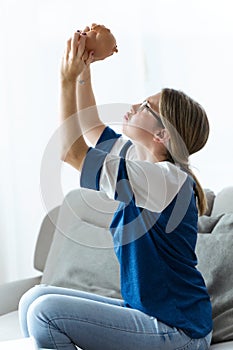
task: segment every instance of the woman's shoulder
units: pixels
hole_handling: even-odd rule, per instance
[[[150,210],[160,212],[164,210],[180,191],[183,186],[186,182],[188,175],[178,167],[168,162],[160,162],[154,163],[146,161],[136,160],[127,160],[126,165],[128,178],[136,198],[136,205],[145,207]]]

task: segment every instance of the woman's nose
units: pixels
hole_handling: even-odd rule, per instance
[[[135,104],[131,106],[131,113],[136,113],[139,105],[137,104]]]

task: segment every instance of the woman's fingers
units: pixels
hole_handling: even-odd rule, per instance
[[[71,43],[71,57],[74,58],[77,56],[78,44],[80,36],[81,33],[79,32],[75,32],[72,38]]]
[[[86,26],[84,30],[83,31],[83,32],[87,32],[90,31],[90,27]]]
[[[84,55],[85,48],[86,34],[84,33],[83,32],[80,36],[80,38],[77,49],[77,57],[80,59],[82,59],[83,53]]]
[[[71,48],[71,44],[72,38],[70,38],[67,42],[67,44],[65,52],[65,57],[67,61],[69,59],[69,55]]]
[[[79,30],[79,32],[75,32],[72,37],[68,40],[67,40],[65,52],[62,60],[61,67],[61,75],[62,79],[70,81],[76,81],[78,75],[80,75],[82,71],[86,68],[86,64],[85,60],[86,60],[88,55],[86,51],[85,52],[85,48],[86,36],[87,38],[86,32],[82,32],[82,34]]]
[[[83,55],[83,42],[85,41],[85,37],[83,38],[84,32],[85,33],[86,33],[91,30],[89,26],[86,26],[82,32],[79,30],[78,30],[74,33],[72,38],[71,38],[67,41],[67,45],[65,53],[66,60],[67,59],[69,58],[69,54],[71,54],[71,57],[74,58],[78,56],[80,58],[83,56],[79,53],[82,52]],[[80,40],[82,37],[83,39],[81,41]],[[80,48],[80,44],[81,43],[81,46]],[[79,41],[81,42],[79,44]]]
[[[89,66],[94,60],[94,51],[91,51],[89,54],[89,55],[86,61],[86,65]]]
[[[77,58],[82,59],[83,54],[85,50],[86,33],[84,32],[75,32],[71,40],[71,43],[69,44],[67,43],[68,48],[67,51],[68,51],[70,45],[70,50],[72,59],[73,58]]]

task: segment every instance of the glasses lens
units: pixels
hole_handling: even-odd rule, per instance
[[[149,102],[146,99],[139,107],[137,111],[137,112],[141,112],[146,108],[158,121],[162,124],[160,117],[150,106]]]
[[[139,106],[138,111],[139,112],[143,111],[143,109],[147,107],[147,101],[145,101]]]

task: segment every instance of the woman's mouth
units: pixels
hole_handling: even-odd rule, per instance
[[[129,121],[129,117],[130,113],[128,111],[124,116],[123,118],[125,121]]]

